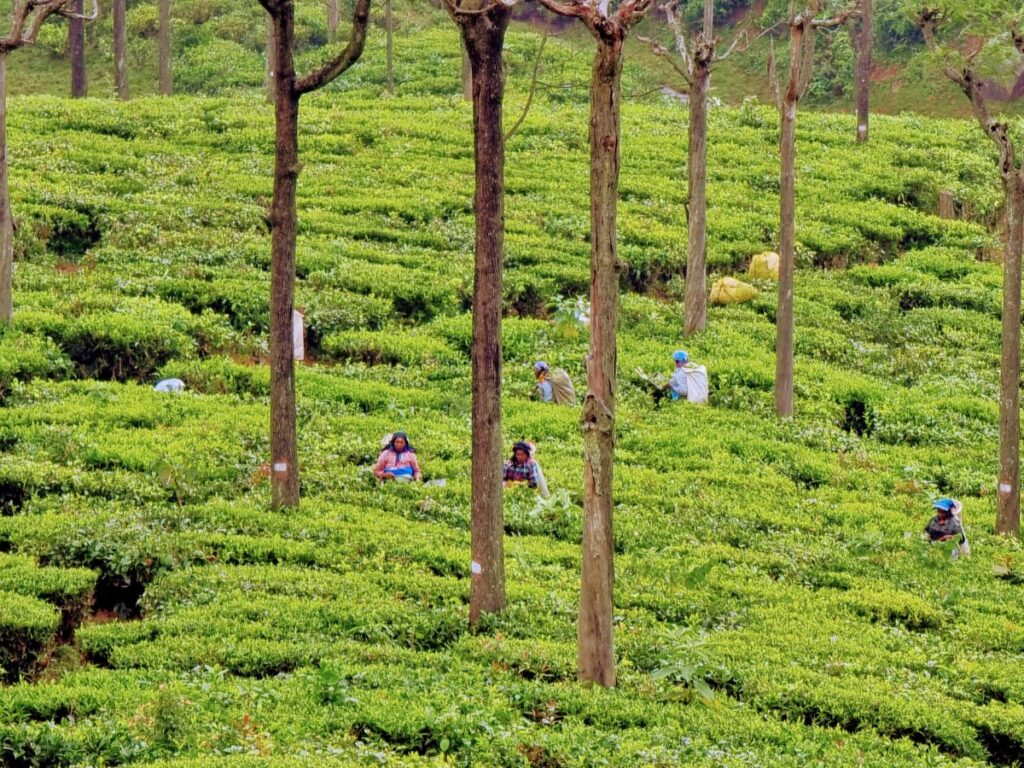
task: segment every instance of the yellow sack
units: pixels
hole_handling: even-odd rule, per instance
[[[711,303],[717,305],[739,303],[751,300],[757,296],[759,292],[755,287],[730,277],[720,279],[714,283],[710,296]]]
[[[779,254],[769,251],[754,255],[752,259],[748,270],[748,274],[751,278],[777,280],[779,279]]]

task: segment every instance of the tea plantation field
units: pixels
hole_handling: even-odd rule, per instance
[[[584,689],[574,681],[582,463],[577,411],[530,400],[534,359],[566,368],[582,389],[587,329],[557,322],[589,283],[586,110],[541,100],[508,149],[505,436],[534,440],[554,496],[542,502],[525,490],[505,494],[510,611],[469,632],[469,308],[473,237],[471,115],[464,101],[435,93],[380,99],[375,88],[353,87],[312,98],[303,104],[298,304],[307,311],[310,358],[297,372],[304,503],[291,514],[269,513],[266,343],[272,114],[257,97],[68,102],[52,97],[18,97],[10,103],[10,154],[17,237],[14,326],[0,334],[0,758],[2,766],[156,766],[181,768],[374,765],[629,766],[1013,766],[1024,760],[1024,556],[1018,543],[993,537],[1000,301],[994,161],[975,124],[908,117],[875,119],[871,145],[855,147],[850,117],[800,116],[795,420],[772,418],[774,285],[749,304],[712,309],[706,333],[681,342],[685,125],[678,105],[626,105],[619,237],[623,261],[616,531],[617,690]],[[741,274],[751,255],[774,245],[777,227],[776,114],[753,105],[711,111],[710,260],[716,275]],[[653,405],[632,371],[667,371],[679,346],[710,370],[711,406]],[[368,472],[382,435],[399,427],[408,432],[432,487],[378,487]],[[919,538],[938,494],[961,497],[975,557],[957,562]],[[948,187],[972,210],[972,222],[933,217],[937,192]],[[189,385],[181,396],[152,392],[152,383],[173,375]]]

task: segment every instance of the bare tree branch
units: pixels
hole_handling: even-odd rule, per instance
[[[371,0],[357,0],[349,41],[345,49],[334,58],[326,63],[319,69],[297,80],[295,86],[296,92],[300,95],[317,90],[333,80],[345,71],[360,58],[365,44],[369,20],[369,15]]]
[[[543,52],[550,32],[550,23],[545,28],[536,56],[532,75],[531,84],[527,100],[522,113],[515,123],[506,133],[504,137],[504,141],[506,145],[515,134],[524,122],[527,117],[533,102],[536,93],[541,65]]]
[[[943,71],[950,80],[959,86],[970,101],[973,112],[982,130],[996,144],[1000,157],[1000,173],[1007,182],[1017,173],[1024,174],[1024,169],[1018,172],[1015,168],[1015,155],[1013,143],[1009,136],[1007,125],[993,118],[988,109],[988,105],[982,90],[983,83],[977,76],[973,69],[968,66],[960,70],[951,66],[944,66]],[[936,52],[942,52],[935,35],[936,26],[942,15],[935,9],[926,7],[921,9],[917,21],[929,49]],[[1024,43],[1015,25],[1012,35],[1014,47],[1019,51]]]
[[[672,3],[668,3],[662,6],[666,14],[669,26],[674,35],[677,51],[681,59],[686,62],[686,66],[689,73],[687,80],[692,79],[693,69],[686,43],[686,38],[681,19],[676,13],[676,5]]]
[[[668,62],[673,68],[689,85],[693,84],[692,69],[689,58],[683,59],[687,64],[686,68],[680,64],[678,58],[675,56],[659,42],[645,37],[638,37],[639,40],[647,44],[654,55]]]
[[[504,0],[497,0],[477,9],[469,9],[458,6],[451,0],[442,0],[449,14],[455,19],[460,16],[480,15],[484,15],[488,13],[496,7],[514,5],[514,0],[510,0],[510,2],[504,2]]]
[[[774,41],[770,48],[768,59],[768,73],[769,83],[777,104],[781,106],[783,96],[779,82],[775,58]]]
[[[555,0],[538,0],[541,6],[554,13],[563,16],[578,17],[582,18],[589,13],[589,9],[575,0],[568,4],[558,2]]]
[[[34,43],[40,28],[47,18],[53,15],[90,20],[95,19],[98,14],[97,0],[92,0],[92,8],[88,14],[75,14],[69,6],[70,0],[23,0],[16,4],[12,12],[10,29],[7,36],[0,39],[0,54],[6,54],[16,49]]]

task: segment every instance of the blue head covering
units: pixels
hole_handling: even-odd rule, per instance
[[[956,502],[950,498],[943,497],[933,501],[932,506],[935,509],[947,512],[952,512],[956,505]]]
[[[533,367],[534,371],[538,373],[544,371],[548,371],[549,367],[547,363],[543,361],[536,361]]]
[[[687,352],[682,350],[678,350],[673,353],[672,358],[675,362],[680,363],[687,363],[689,360],[689,356]]]

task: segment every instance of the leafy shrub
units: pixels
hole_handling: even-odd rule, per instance
[[[54,608],[35,598],[11,592],[0,591],[0,666],[3,670],[3,678],[9,682],[16,680],[30,671],[34,664],[45,648],[54,638],[61,618]]]

